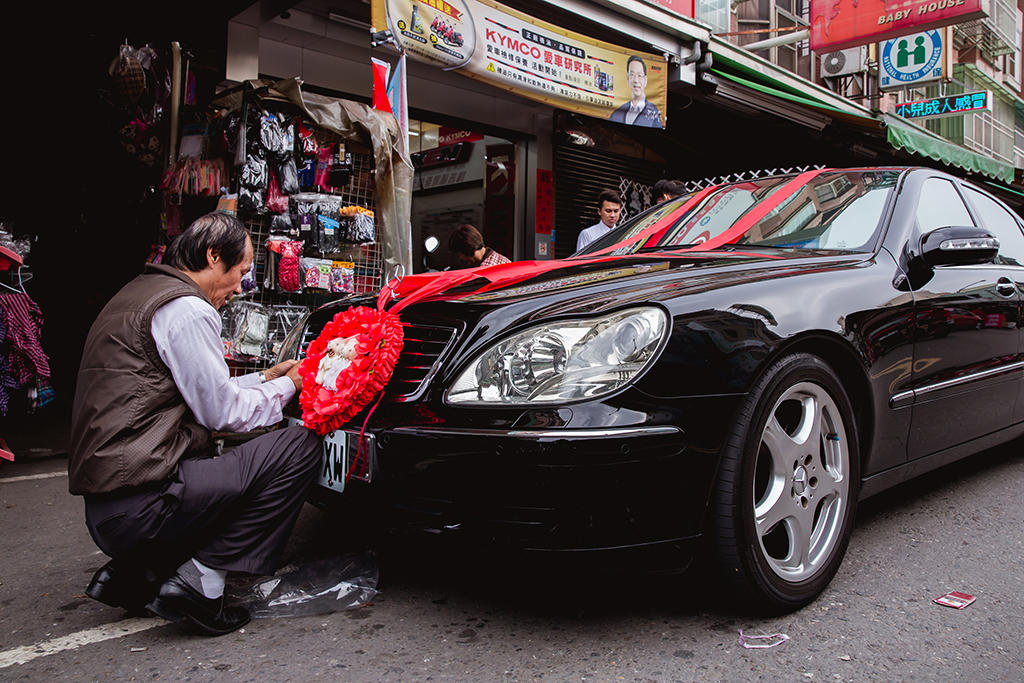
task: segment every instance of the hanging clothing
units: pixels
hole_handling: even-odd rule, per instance
[[[38,378],[46,379],[50,377],[49,360],[41,345],[41,334],[43,322],[43,316],[38,306],[27,294],[20,293],[0,294],[0,306],[6,327],[9,352],[8,357],[11,376],[17,381],[19,386],[35,385]]]
[[[19,386],[16,380],[11,376],[7,353],[0,353],[0,415],[6,416],[12,391],[18,389]],[[4,316],[0,315],[0,348],[5,348],[6,332],[6,325]]]

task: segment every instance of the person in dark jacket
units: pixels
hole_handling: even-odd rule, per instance
[[[611,121],[640,126],[662,128],[660,113],[655,104],[646,100],[647,73],[646,65],[641,57],[634,55],[627,59],[627,76],[631,94],[631,100],[625,103],[615,110],[608,119]]]
[[[217,212],[200,217],[168,247],[163,265],[147,265],[146,271],[122,288],[101,311],[86,338],[73,405],[69,474],[69,491],[84,496],[86,524],[98,547],[113,559],[95,573],[85,592],[93,599],[137,613],[146,610],[209,635],[226,634],[249,622],[245,608],[223,605],[226,573],[272,574],[320,464],[322,441],[303,426],[272,431],[213,458],[211,430],[241,432],[279,423],[283,407],[302,386],[296,361],[283,362],[260,373],[231,378],[223,356],[219,310],[232,295],[241,293],[241,280],[253,261],[252,243],[243,224],[232,215]]]

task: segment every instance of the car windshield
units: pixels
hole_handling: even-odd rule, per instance
[[[826,250],[872,251],[883,213],[900,173],[897,169],[880,170],[825,171],[799,176],[775,177],[721,186],[709,192],[690,194],[658,205],[628,221],[577,253],[583,255],[601,253],[617,255],[687,249],[712,249],[728,245],[785,247]]]

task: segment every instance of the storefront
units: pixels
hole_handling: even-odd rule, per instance
[[[514,259],[544,259],[570,254],[578,231],[595,222],[597,193],[608,186],[630,197],[626,214],[648,206],[650,187],[671,165],[656,150],[664,144],[667,82],[678,79],[679,58],[694,41],[678,34],[679,21],[655,8],[646,8],[658,20],[647,24],[590,6],[584,19],[579,8],[556,8],[545,2],[515,3],[522,13],[500,5],[466,0],[455,10],[444,3],[403,2],[390,22],[391,41],[377,35],[378,48],[367,47],[373,14],[358,6],[348,16],[336,12],[324,17],[300,4],[270,21],[262,21],[255,7],[235,18],[229,32],[228,78],[301,75],[306,87],[370,102],[372,96],[370,65],[372,57],[398,67],[395,32],[412,34],[454,63],[418,58],[406,45],[410,153],[416,168],[411,219],[414,271],[454,266],[447,249],[447,235],[462,222],[480,227],[489,246]],[[485,64],[470,65],[470,31],[448,31],[456,21],[443,13],[445,6],[456,16],[462,11],[479,15],[482,8],[507,13],[518,23],[516,34],[531,38],[529,45],[482,31],[475,55],[491,54]],[[629,97],[628,57],[642,55],[647,97],[659,112],[626,126],[612,115]],[[559,96],[559,88],[573,90],[574,97]],[[501,22],[508,30],[511,20],[501,13]],[[423,246],[437,244],[432,253]]]
[[[618,189],[624,198],[624,218],[649,206],[651,185],[662,176],[684,181],[692,189],[723,180],[812,167],[926,163],[995,180],[1007,175],[974,153],[954,149],[924,129],[882,116],[713,36],[706,27],[648,3],[624,1],[611,8],[582,0],[555,3],[544,0],[520,0],[503,5],[491,0],[378,0],[322,15],[314,3],[300,3],[278,17],[262,20],[256,6],[237,16],[230,26],[228,78],[300,75],[309,88],[369,102],[372,96],[370,64],[375,57],[397,67],[399,47],[406,53],[409,148],[415,165],[411,218],[413,272],[454,266],[447,248],[447,235],[462,222],[480,227],[488,244],[513,259],[545,259],[572,254],[578,232],[596,221],[596,195],[604,188]],[[601,95],[628,101],[628,91],[613,91],[629,81],[627,56],[644,55],[645,96],[657,109],[649,124],[622,122]],[[570,86],[583,95],[566,96],[548,81]],[[615,69],[600,62],[601,50],[610,50]]]

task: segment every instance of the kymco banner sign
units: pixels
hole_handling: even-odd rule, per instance
[[[811,19],[810,48],[818,52],[831,51],[865,44],[987,16],[979,0],[860,0],[859,4],[852,0],[811,0]]]

